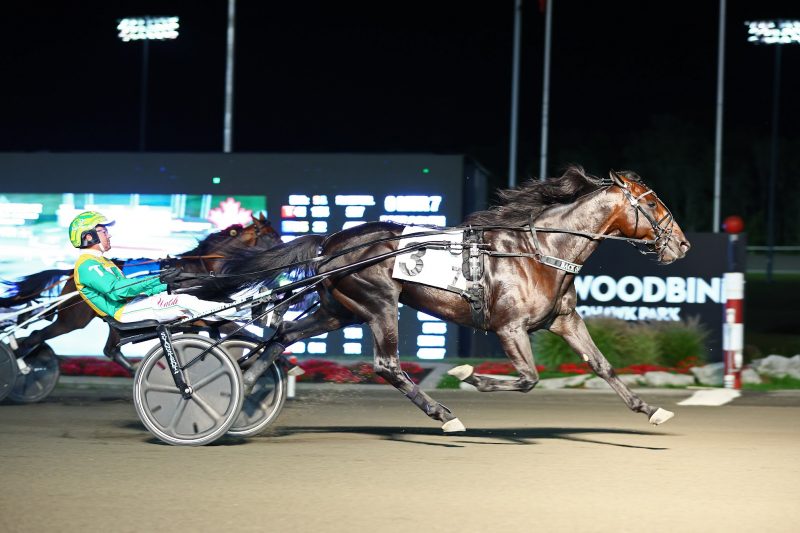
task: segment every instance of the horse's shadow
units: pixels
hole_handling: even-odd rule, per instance
[[[412,427],[339,426],[293,426],[272,428],[260,437],[277,438],[306,434],[333,434],[338,433],[368,435],[379,437],[383,439],[411,444],[448,447],[462,447],[474,445],[536,445],[542,440],[554,439],[601,445],[658,451],[669,449],[664,447],[647,446],[605,441],[580,435],[593,435],[672,436],[668,433],[635,430],[600,428],[568,427],[512,428],[490,428],[470,429],[460,433],[445,434],[438,428]],[[416,437],[435,437],[435,440],[422,440]]]
[[[285,426],[269,428],[260,435],[249,438],[235,437],[227,435],[210,444],[216,446],[242,445],[253,439],[276,439],[313,434],[350,434],[380,437],[379,439],[416,445],[458,448],[476,445],[537,445],[543,440],[561,440],[607,446],[658,451],[669,449],[664,447],[638,445],[627,443],[613,442],[585,436],[615,435],[648,437],[653,436],[675,436],[669,433],[620,429],[581,427],[500,428],[479,428],[451,434],[443,434],[440,428],[419,427],[360,426]],[[121,428],[147,430],[139,421],[122,423]],[[153,444],[166,444],[155,438],[151,438],[146,441]]]

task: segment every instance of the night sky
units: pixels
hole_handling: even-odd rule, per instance
[[[513,22],[513,0],[474,2],[453,1],[353,2],[271,2],[239,0],[237,4],[234,152],[410,152],[463,153],[476,158],[501,183],[508,170]],[[154,151],[222,151],[227,1],[26,2],[4,6],[2,102],[4,106],[0,143],[2,151],[136,151],[138,147],[142,44],[121,42],[117,37],[116,20],[124,16],[178,15],[181,23],[179,39],[150,45],[146,149]],[[718,0],[622,1],[555,0],[553,26],[550,125],[551,169],[575,160],[597,174],[616,166],[630,139],[664,116],[707,134],[707,142],[713,147],[717,74]],[[725,131],[769,136],[775,49],[746,43],[745,19],[800,18],[800,1],[747,1],[728,0],[725,103]],[[544,19],[537,0],[523,1],[519,134],[520,179],[538,173],[541,110]],[[782,47],[781,134],[796,137],[800,107],[800,45]]]

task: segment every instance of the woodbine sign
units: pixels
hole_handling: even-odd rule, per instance
[[[609,317],[632,321],[677,321],[698,317],[709,331],[708,343],[710,360],[722,360],[721,340],[725,298],[722,278],[729,264],[728,234],[686,233],[693,247],[685,258],[670,265],[660,265],[633,250],[628,244],[614,241],[604,242],[589,259],[575,282],[578,301],[577,309],[584,318]],[[740,235],[737,263],[744,270],[745,235]]]
[[[577,308],[583,317],[600,316],[610,316],[626,320],[681,320],[681,308],[678,304],[703,304],[709,302],[723,304],[721,276],[708,279],[698,277],[681,277],[671,276],[664,278],[653,276],[625,276],[617,280],[609,275],[593,276],[576,276],[575,285],[579,301],[608,302],[612,300],[620,300],[632,305],[581,305]],[[660,304],[657,308],[648,304]]]

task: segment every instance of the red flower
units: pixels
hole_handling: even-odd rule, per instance
[[[119,365],[109,359],[96,357],[71,357],[60,360],[60,370],[62,374],[67,375],[101,376],[106,377],[129,377],[129,373]]]
[[[574,363],[570,362],[568,363],[563,363],[558,366],[558,371],[563,373],[572,374],[586,374],[590,372],[589,364],[585,362],[579,363]]]
[[[401,370],[402,370],[410,374],[419,374],[425,371],[419,364],[412,362],[400,362]]]
[[[82,371],[82,367],[80,363],[75,361],[65,360],[60,363],[60,368],[61,374],[66,375],[80,375]]]
[[[516,375],[517,373],[515,367],[509,362],[485,362],[476,366],[474,370],[475,373],[497,375]]]
[[[386,384],[385,380],[376,374],[372,365],[365,362],[360,362],[348,365],[342,365],[331,361],[316,359],[300,361],[299,365],[306,373],[297,377],[298,381],[307,381],[318,382],[327,381],[339,383],[363,383]],[[414,383],[418,384],[427,371],[421,366],[413,362],[401,362],[400,369],[407,374]]]

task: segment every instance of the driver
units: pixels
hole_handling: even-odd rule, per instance
[[[168,269],[159,276],[144,276],[127,278],[117,266],[103,255],[111,249],[111,238],[108,228],[114,221],[95,211],[86,211],[76,216],[69,225],[69,238],[73,246],[82,250],[74,268],[74,281],[83,300],[101,317],[110,316],[120,322],[135,322],[145,320],[156,320],[160,322],[167,322],[180,318],[186,318],[206,313],[219,306],[219,302],[203,300],[189,294],[167,294],[168,284],[174,282],[180,272],[178,269]],[[219,312],[211,317],[220,320],[230,320],[244,317],[233,308]]]

